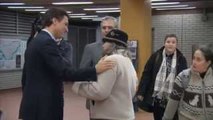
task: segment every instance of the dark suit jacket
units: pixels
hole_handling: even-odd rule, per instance
[[[25,120],[63,120],[63,85],[62,80],[75,81],[85,81],[90,80],[97,81],[96,71],[94,67],[76,70],[72,69],[70,64],[63,58],[59,51],[56,43],[47,32],[41,31],[30,43],[25,53],[25,63],[22,80],[23,88],[23,97],[21,102],[20,111],[19,117]]]

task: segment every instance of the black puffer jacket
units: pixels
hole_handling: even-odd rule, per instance
[[[141,102],[139,106],[143,109],[148,112],[152,112],[152,107],[153,99],[152,95],[153,95],[154,88],[156,77],[157,74],[161,65],[162,61],[162,53],[164,49],[164,46],[157,51],[151,55],[145,66],[141,79],[140,83],[138,87],[137,95],[142,95],[144,98],[142,102]],[[177,71],[176,75],[182,71],[183,70],[187,68],[187,63],[185,58],[181,52],[177,49],[177,65],[176,67]]]

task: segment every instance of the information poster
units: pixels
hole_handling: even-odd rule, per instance
[[[26,42],[19,39],[10,39],[0,38],[0,70],[6,70],[21,69],[23,66],[23,60],[24,52],[26,48]]]
[[[137,40],[130,40],[128,41],[128,45],[130,52],[131,56],[134,67],[137,69]]]

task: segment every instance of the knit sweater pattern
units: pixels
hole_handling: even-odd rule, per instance
[[[180,104],[178,105],[179,119],[182,120],[213,120],[213,75],[212,68],[209,68],[204,77],[205,78],[201,78],[199,73],[197,73],[191,70],[191,68],[186,70],[185,70],[178,75],[175,81],[173,90],[170,96],[171,102],[176,100],[175,104]],[[169,114],[168,112],[164,114]]]

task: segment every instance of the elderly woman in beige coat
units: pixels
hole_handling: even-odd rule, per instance
[[[127,48],[128,35],[124,32],[118,29],[114,29],[108,33],[103,39],[104,44],[103,45],[104,55],[107,55],[106,59],[112,60],[118,62],[114,68],[107,71],[103,73],[98,75],[98,82],[87,83],[83,82],[79,83],[74,83],[73,88],[72,86],[73,91],[81,96],[91,99],[95,102],[90,108],[90,116],[92,120],[134,120],[135,118],[133,107],[132,99],[135,94],[136,90],[136,84],[138,79],[133,65],[129,56],[129,52]]]

